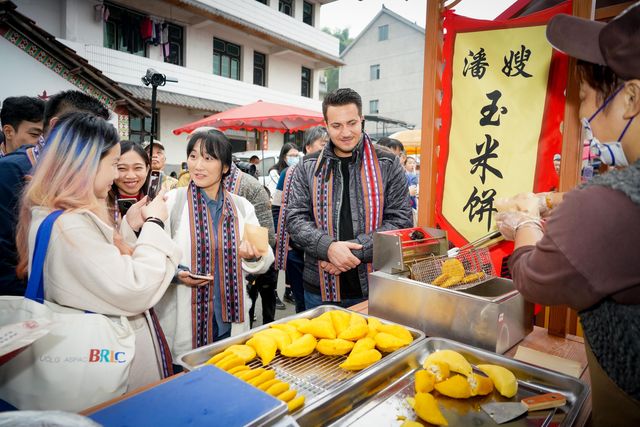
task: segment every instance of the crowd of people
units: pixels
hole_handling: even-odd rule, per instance
[[[135,355],[129,362],[125,391],[149,384],[180,369],[171,360],[186,351],[238,334],[252,327],[251,301],[261,295],[263,323],[274,321],[278,271],[283,269],[297,313],[326,303],[348,307],[368,299],[374,232],[413,227],[417,198],[416,158],[404,156],[401,142],[386,138],[374,143],[363,129],[362,100],[354,90],[343,88],[328,94],[321,105],[326,125],[307,130],[301,157],[297,146],[285,143],[272,172],[278,183],[272,198],[253,176],[241,171],[232,161],[232,145],[223,132],[202,127],[191,134],[185,149],[186,164],[178,180],[163,173],[166,160],[162,143],[154,143],[152,153],[135,143],[119,140],[116,128],[108,122],[110,112],[96,99],[77,91],[60,92],[45,102],[27,97],[4,99],[1,116],[4,138],[0,153],[0,290],[3,295],[24,296],[30,272],[42,263],[45,300],[87,313],[97,313],[129,326],[135,335]],[[640,265],[632,260],[640,237],[637,219],[640,215],[640,124],[633,119],[640,113],[640,53],[635,35],[640,24],[640,2],[606,25],[561,15],[552,19],[546,32],[553,46],[579,59],[580,113],[591,140],[612,141],[618,163],[589,183],[565,195],[530,195],[538,199],[539,212],[501,212],[496,222],[504,237],[515,241],[515,251],[508,264],[516,287],[529,301],[545,304],[566,304],[580,312],[592,379],[594,425],[635,425],[640,423],[640,323]],[[268,230],[268,246],[261,248],[247,237],[248,226],[262,226]],[[44,224],[53,224],[44,260],[34,256]],[[147,194],[150,171],[159,172],[162,187],[157,195]],[[599,50],[582,42],[584,33],[599,41]]]
[[[52,224],[43,265],[44,300],[70,309],[103,315],[114,322],[125,323],[135,336],[135,355],[130,361],[124,391],[143,386],[181,370],[172,360],[187,351],[245,331],[254,325],[253,302],[261,295],[263,324],[275,320],[277,272],[284,269],[292,292],[285,295],[296,304],[296,312],[329,303],[348,306],[368,297],[367,278],[372,256],[372,232],[380,230],[412,226],[409,190],[400,161],[390,150],[372,143],[361,127],[362,106],[359,94],[344,88],[325,98],[324,111],[328,126],[307,130],[302,159],[296,146],[286,143],[273,171],[279,182],[272,200],[257,178],[240,170],[232,160],[232,145],[223,133],[213,128],[198,128],[190,135],[185,151],[186,165],[178,180],[165,173],[165,145],[155,140],[151,150],[131,141],[120,141],[116,128],[109,122],[110,112],[96,99],[76,90],[54,94],[47,102],[27,97],[5,99],[2,110],[4,139],[0,169],[2,219],[0,265],[0,287],[3,295],[25,296],[29,274],[38,261],[32,257],[45,224]],[[260,251],[245,235],[248,224],[267,228],[268,250]],[[147,194],[152,171],[159,177],[159,194]]]

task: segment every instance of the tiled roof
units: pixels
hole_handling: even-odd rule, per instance
[[[194,109],[215,112],[221,112],[237,106],[237,105],[214,100],[190,96],[162,90],[158,88],[157,95],[157,103],[172,105]],[[140,100],[151,101],[151,88],[147,87],[121,83],[120,86],[132,93],[134,97]]]

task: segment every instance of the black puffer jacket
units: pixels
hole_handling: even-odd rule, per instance
[[[328,248],[334,240],[329,234],[317,228],[315,223],[312,191],[313,177],[320,151],[304,158],[295,171],[292,178],[289,202],[286,209],[287,229],[293,242],[305,250],[305,264],[303,276],[305,289],[316,289],[320,293],[319,283],[318,260],[328,260]],[[379,162],[382,178],[384,199],[383,220],[377,231],[391,230],[411,227],[413,223],[409,195],[405,173],[397,157],[389,151],[374,145]],[[361,260],[358,270],[363,297],[368,298],[368,284],[366,264],[372,262],[373,254],[373,234],[365,234],[365,217],[360,170],[362,164],[363,148],[362,140],[353,151],[352,162],[349,167],[349,175],[350,201],[355,241],[363,246],[361,250],[352,250],[353,254]],[[324,148],[322,156],[325,160],[333,163],[333,218],[339,218],[338,207],[342,197],[342,181],[339,158],[333,153],[333,143],[329,142]],[[338,235],[335,229],[333,235]]]

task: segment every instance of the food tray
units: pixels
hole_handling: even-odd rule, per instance
[[[415,340],[408,346],[388,354],[383,353],[383,357],[380,361],[361,371],[346,371],[338,366],[345,360],[347,356],[326,356],[314,351],[311,355],[300,358],[291,358],[285,357],[278,353],[268,367],[276,371],[276,377],[288,383],[301,394],[305,395],[305,405],[293,415],[299,418],[310,414],[325,401],[332,398],[343,387],[356,382],[378,366],[390,362],[411,349],[424,339],[424,333],[415,329],[407,327]],[[270,325],[265,325],[215,343],[192,350],[178,357],[177,362],[188,370],[194,370],[201,366],[214,355],[223,351],[232,344],[244,344],[252,335],[261,330],[269,329]],[[334,310],[351,311],[336,306],[325,305],[281,319],[272,324],[283,323],[299,318],[315,318],[328,311]],[[260,359],[255,359],[247,364],[252,368],[262,367]],[[378,319],[387,325],[395,323],[382,319]],[[361,314],[364,318],[374,317]]]
[[[558,408],[547,425],[565,427],[572,425],[589,393],[589,388],[584,382],[562,374],[532,366],[500,355],[442,338],[427,338],[409,352],[405,352],[402,360],[398,360],[395,366],[387,366],[385,370],[378,370],[377,375],[381,377],[392,374],[396,377],[400,371],[401,376],[394,381],[388,381],[385,388],[365,401],[356,409],[335,421],[332,425],[375,426],[389,426],[398,427],[400,417],[421,422],[407,403],[406,398],[415,395],[414,375],[428,355],[436,350],[449,349],[459,352],[473,365],[484,363],[499,365],[511,370],[518,379],[518,394],[510,399],[504,398],[495,391],[488,395],[462,399],[449,398],[434,392],[439,407],[450,426],[494,426],[498,425],[480,408],[481,404],[492,402],[515,402],[530,396],[550,392],[558,392],[564,394],[568,402],[565,406]],[[541,427],[552,410],[534,411],[500,426],[513,426]],[[343,396],[347,398],[362,392],[357,386],[343,391]]]

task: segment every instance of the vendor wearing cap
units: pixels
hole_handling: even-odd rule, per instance
[[[509,262],[514,284],[527,300],[546,305],[566,304],[579,312],[584,333],[591,378],[593,410],[591,424],[595,426],[640,426],[640,264],[638,256],[640,241],[640,120],[635,120],[640,111],[640,1],[606,24],[564,15],[553,17],[547,26],[547,38],[554,47],[578,59],[578,77],[580,81],[580,103],[579,114],[586,134],[592,138],[592,145],[608,151],[617,168],[566,194],[562,203],[551,211],[544,229],[538,217],[519,212],[498,213],[497,218],[498,227],[505,237],[515,241],[515,250]]]
[[[155,171],[159,171],[161,174],[162,189],[168,191],[177,188],[178,184],[178,180],[168,175],[163,172],[166,162],[165,149],[163,144],[158,140],[153,140],[153,155],[150,154],[151,160],[151,169]],[[145,147],[148,152],[151,144],[149,144]]]

